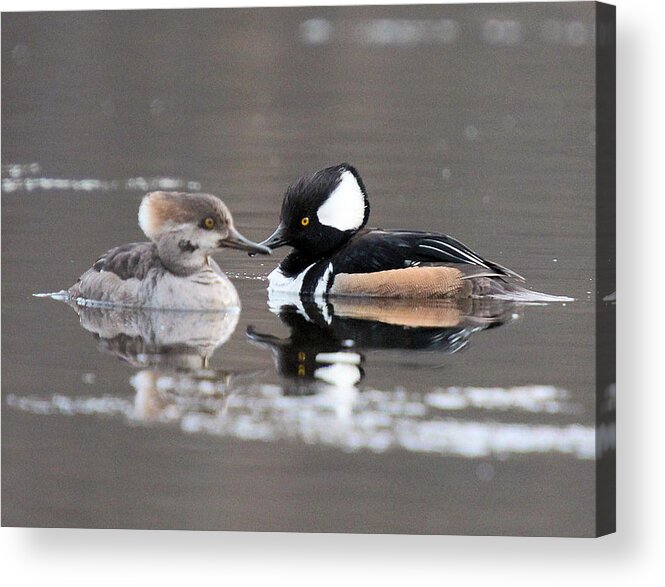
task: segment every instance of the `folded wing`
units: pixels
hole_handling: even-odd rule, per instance
[[[356,273],[372,271],[381,271],[438,264],[453,265],[469,265],[481,268],[494,275],[501,277],[507,277],[523,280],[517,273],[499,264],[483,258],[461,242],[447,235],[419,231],[374,230],[359,233],[338,256],[339,262],[335,263],[337,272]]]
[[[134,278],[141,280],[144,278],[150,268],[155,266],[158,261],[157,249],[154,243],[147,242],[143,243],[131,243],[114,248],[108,251],[98,259],[93,265],[93,269],[98,272],[106,271],[116,274],[120,279],[124,280]]]

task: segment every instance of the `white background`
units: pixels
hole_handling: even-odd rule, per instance
[[[600,539],[559,539],[335,535],[7,529],[0,530],[0,575],[6,585],[103,585],[136,584],[189,585],[199,583],[317,585],[361,584],[416,585],[428,582],[468,585],[636,585],[665,585],[664,468],[665,387],[659,379],[664,358],[660,298],[664,295],[662,247],[665,160],[664,142],[665,2],[657,0],[616,0],[618,25],[618,265],[619,269],[618,298],[618,534]],[[2,10],[187,7],[191,6],[321,4],[325,2],[233,2],[141,0],[39,2],[41,1],[3,1]]]

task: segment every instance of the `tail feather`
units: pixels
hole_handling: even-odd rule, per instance
[[[553,295],[528,289],[520,285],[496,280],[491,280],[491,284],[488,291],[483,291],[481,295],[490,297],[495,299],[523,303],[554,303],[573,302],[574,298],[566,296]]]
[[[552,303],[573,302],[574,298],[549,294],[528,289],[521,285],[506,280],[506,276],[500,272],[501,267],[499,266],[488,269],[476,266],[462,266],[459,270],[464,272],[460,279],[471,282],[471,296],[478,299],[486,298],[519,303]]]
[[[521,275],[510,269],[504,266],[492,261],[488,261],[487,263],[490,268],[496,271],[500,274],[517,280],[523,282],[525,281],[525,278]]]
[[[35,293],[31,295],[34,297],[45,298],[47,297],[59,301],[63,301],[68,302],[71,298],[69,292],[66,290],[61,290],[57,292],[41,293]]]

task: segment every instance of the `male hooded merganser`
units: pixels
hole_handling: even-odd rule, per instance
[[[222,248],[232,248],[269,255],[270,249],[247,239],[235,229],[232,217],[226,205],[213,195],[170,192],[151,192],[143,198],[138,215],[139,225],[150,241],[123,245],[110,250],[100,257],[67,292],[70,299],[80,304],[100,304],[161,309],[198,310],[218,310],[239,307],[240,303],[235,288],[210,255]]]
[[[508,282],[506,278],[524,280],[521,276],[497,263],[484,259],[460,242],[444,234],[420,231],[366,229],[370,208],[365,186],[357,170],[346,162],[300,178],[287,189],[283,201],[279,226],[271,236],[261,243],[273,249],[290,244],[294,249],[269,276],[270,294],[293,293],[303,296],[365,296],[407,298],[433,298],[491,296],[549,301],[563,299],[543,294],[530,298],[524,294],[537,294]]]

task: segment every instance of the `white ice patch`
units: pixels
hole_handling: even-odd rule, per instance
[[[105,180],[94,178],[63,178],[48,176],[42,176],[43,170],[39,163],[22,164],[18,163],[2,164],[2,193],[28,193],[46,191],[102,192],[131,191],[147,192],[164,190],[171,191],[200,191],[202,183],[175,177],[137,177]]]
[[[122,417],[133,424],[160,421],[178,423],[183,432],[271,442],[293,439],[311,445],[331,446],[346,451],[367,450],[380,453],[392,449],[473,459],[494,457],[502,459],[530,454],[567,456],[589,461],[615,447],[615,430],[613,426],[594,428],[593,418],[578,411],[568,391],[551,386],[500,388],[440,388],[427,393],[356,388],[359,370],[350,353],[345,363],[337,362],[318,368],[314,375],[324,387],[318,394],[288,397],[281,386],[260,384],[234,387],[223,381],[202,381],[187,375],[133,377],[136,395],[132,400],[124,391],[118,396],[87,397],[58,395],[28,397],[9,394],[4,398],[6,408],[44,415],[110,417]],[[334,358],[320,352],[316,360]]]
[[[341,181],[322,206],[318,209],[317,216],[321,224],[335,228],[341,231],[359,229],[363,222],[365,213],[365,197],[354,175],[349,171],[344,171],[341,176]]]
[[[563,413],[575,413],[578,408],[568,402],[568,394],[565,390],[552,386],[539,385],[535,386],[522,386],[507,388],[493,388],[471,387],[460,388],[452,387],[436,390],[428,394],[425,402],[434,409],[453,410],[476,409],[501,411],[518,410],[525,412],[558,414]]]

